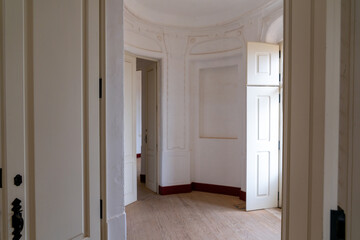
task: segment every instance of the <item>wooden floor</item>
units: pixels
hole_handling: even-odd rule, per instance
[[[211,240],[215,239],[224,240],[281,240],[281,211],[278,209],[272,209],[247,212],[244,211],[245,203],[236,197],[194,191],[192,193],[163,196],[157,195],[146,189],[140,182],[139,194],[140,200],[126,207],[127,221],[127,234],[129,240],[183,240],[187,239],[198,240]]]

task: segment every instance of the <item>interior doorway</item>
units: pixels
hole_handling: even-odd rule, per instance
[[[282,139],[283,127],[282,114],[283,110],[282,85],[282,72],[281,43],[277,44],[273,44],[257,42],[249,42],[247,46],[247,129],[247,165],[246,210],[248,211],[269,208],[282,207],[282,201],[279,196],[282,194],[282,161],[283,157],[282,148]]]
[[[146,198],[147,196],[157,192],[158,180],[158,121],[158,68],[158,61],[153,59],[147,59],[127,53],[125,59],[125,112],[128,113],[125,119],[125,137],[130,141],[125,141],[125,159],[126,163],[125,176],[125,206],[139,200]]]

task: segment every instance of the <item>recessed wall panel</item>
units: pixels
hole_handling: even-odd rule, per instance
[[[236,130],[239,124],[238,113],[239,109],[238,98],[239,100],[238,87],[238,68],[236,64],[232,66],[200,69],[199,78],[199,87],[200,91],[199,96],[199,134],[201,138],[209,138],[232,139],[238,138],[238,134]]]

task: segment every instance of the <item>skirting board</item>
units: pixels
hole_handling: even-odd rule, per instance
[[[162,195],[166,195],[184,193],[188,193],[192,191],[197,191],[213,193],[221,194],[239,197],[241,200],[246,201],[246,192],[242,191],[241,192],[241,188],[217,185],[210,184],[198,183],[192,182],[194,183],[184,185],[168,186],[164,186],[166,187],[159,186],[159,194]]]
[[[188,185],[184,185],[168,186],[164,186],[166,187],[159,186],[159,194],[162,195],[166,195],[182,193],[188,193],[192,191],[191,184],[186,184]]]
[[[141,158],[141,153],[137,153],[136,157],[139,158]]]

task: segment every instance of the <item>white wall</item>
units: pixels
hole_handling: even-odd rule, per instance
[[[192,140],[191,157],[192,176],[191,178],[193,182],[213,184],[245,188],[246,184],[246,133],[246,98],[245,53],[239,53],[231,57],[216,57],[212,60],[208,59],[202,60],[193,60],[190,65],[191,99],[191,136]]]
[[[161,59],[161,136],[159,176],[161,186],[166,186],[188,184],[192,182],[207,183],[245,188],[246,171],[245,156],[245,105],[246,93],[245,89],[246,69],[246,41],[261,41],[272,23],[282,15],[282,5],[279,1],[266,5],[262,8],[225,25],[209,28],[182,28],[158,26],[140,19],[125,9],[125,49],[138,55]],[[231,97],[237,101],[238,106],[232,106],[230,113],[231,123],[235,126],[232,132],[236,133],[234,139],[225,139],[229,133],[222,134],[222,130],[218,128],[220,139],[206,138],[199,138],[199,116],[198,91],[194,91],[199,84],[198,70],[194,66],[204,67],[209,66],[217,71],[219,67],[236,66],[238,76],[235,80],[237,84],[236,93]],[[218,122],[206,120],[208,121],[202,123],[209,127]]]

